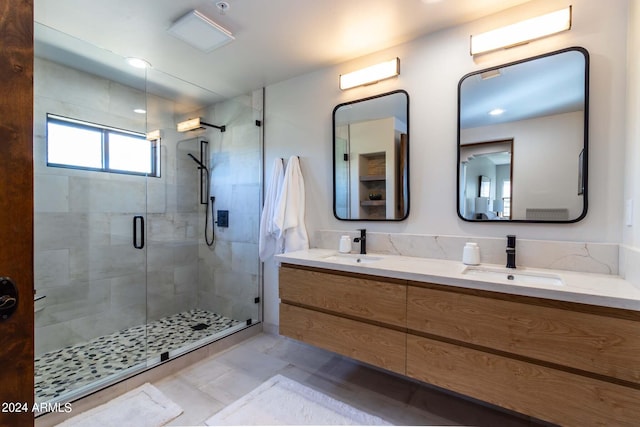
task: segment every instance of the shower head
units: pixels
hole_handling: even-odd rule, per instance
[[[206,166],[203,163],[190,153],[187,153],[188,156],[198,164],[200,168],[202,168],[206,170],[208,170]]]

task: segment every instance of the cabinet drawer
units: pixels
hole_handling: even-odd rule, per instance
[[[407,375],[413,378],[548,421],[563,425],[587,426],[596,425],[636,426],[640,417],[640,390],[619,385],[472,349],[408,334],[407,339]]]
[[[356,317],[371,321],[402,327],[406,327],[406,285],[375,280],[367,278],[346,276],[315,271],[284,267],[280,267],[280,299],[284,302],[299,304],[324,310]]]
[[[411,330],[448,338],[519,355],[633,382],[640,383],[640,322],[636,321],[536,305],[453,292],[409,286],[407,309],[407,327]]]
[[[351,358],[401,374],[405,374],[406,338],[406,333],[388,329],[298,307],[280,303],[280,334],[344,355]]]

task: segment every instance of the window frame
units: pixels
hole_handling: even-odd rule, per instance
[[[144,133],[137,132],[105,125],[98,124],[77,119],[61,116],[47,112],[45,126],[45,159],[47,167],[57,167],[71,169],[139,176],[152,177],[161,177],[160,162],[160,139],[148,140]],[[49,123],[79,128],[80,129],[94,131],[100,133],[101,143],[101,159],[102,167],[98,168],[61,163],[54,163],[49,161]],[[150,145],[150,160],[151,172],[142,172],[119,169],[111,169],[109,159],[109,135],[113,134],[138,137],[144,140],[148,141]]]

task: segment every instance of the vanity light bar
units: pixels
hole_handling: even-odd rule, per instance
[[[477,35],[472,35],[470,39],[470,55],[476,55],[504,48],[512,47],[554,34],[571,29],[572,19],[572,5],[567,8],[526,20],[504,27]]]
[[[400,62],[398,57],[360,70],[341,75],[339,79],[340,83],[340,89],[345,90],[359,86],[373,84],[385,79],[391,78],[400,75]]]

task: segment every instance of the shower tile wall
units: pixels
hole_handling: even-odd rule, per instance
[[[145,117],[131,113],[134,106],[146,105],[158,121],[167,119],[174,123],[173,103],[160,98],[147,98],[144,91],[131,88],[36,57],[34,78],[35,260],[35,287],[38,295],[46,295],[45,308],[36,314],[36,355],[133,326],[145,324],[148,304],[149,321],[193,308],[197,302],[198,246],[198,208],[196,195],[182,194],[176,183],[175,164],[177,134],[169,130],[162,142],[162,178],[149,179],[148,186],[144,177],[46,167],[45,133],[46,113],[50,113],[142,132],[146,129]],[[132,248],[132,215],[143,215],[147,211],[148,285],[149,299],[145,285],[145,252]],[[197,174],[193,173],[193,189],[197,188]],[[147,192],[149,203],[146,209]]]
[[[262,102],[262,91],[257,91],[250,95],[243,96],[218,104],[204,115],[209,123],[226,125],[227,131],[211,137],[210,152],[212,171],[212,192],[215,197],[215,210],[229,210],[229,228],[216,228],[216,242],[212,249],[201,243],[200,248],[200,281],[199,308],[210,310],[237,320],[258,319],[258,305],[253,301],[259,294],[258,232],[260,209],[261,156],[260,127],[256,126],[255,119],[261,120]],[[200,227],[204,226],[202,215]]]
[[[185,153],[199,154],[199,142],[175,131],[175,112],[176,106],[173,102],[147,94],[148,129],[162,129],[162,178],[149,178],[147,189],[147,281],[147,309],[148,321],[153,321],[181,311],[187,311],[197,306],[198,271],[198,220],[201,207],[199,203],[199,171]]]

